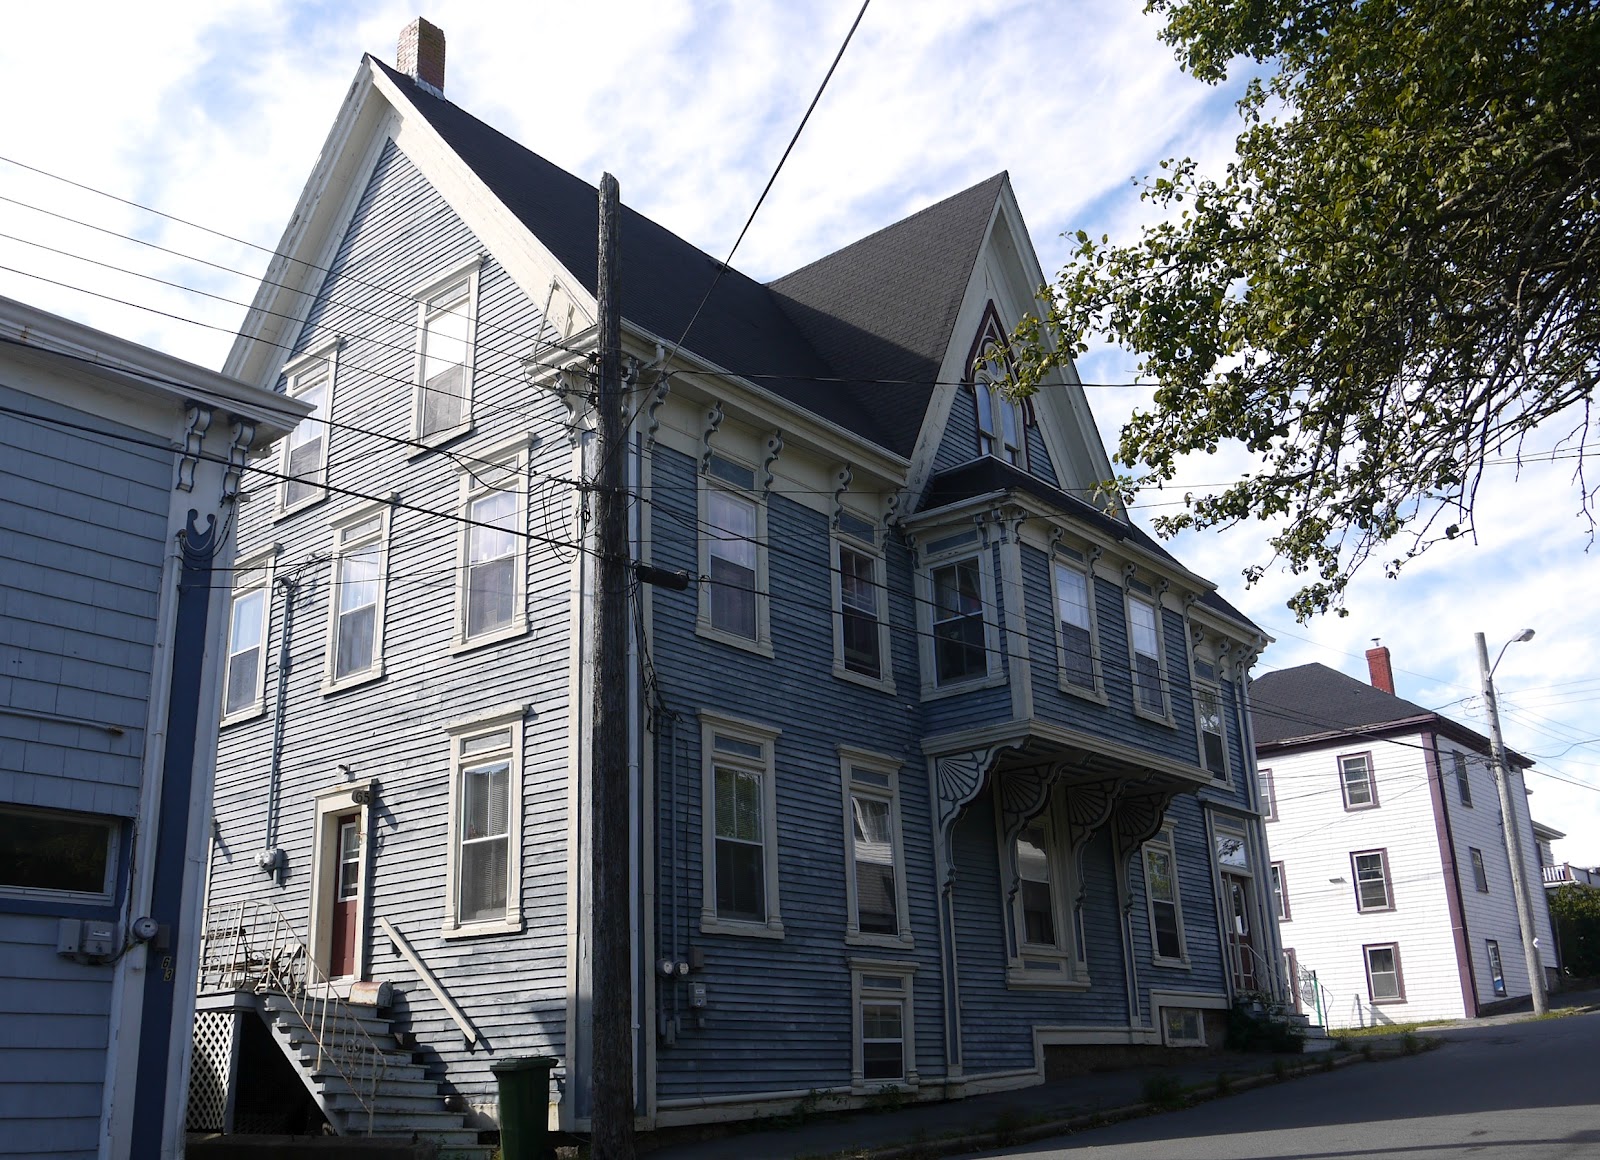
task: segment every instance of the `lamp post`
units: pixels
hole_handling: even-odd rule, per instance
[[[1484,634],[1480,632],[1475,635],[1491,737],[1491,757],[1501,806],[1503,836],[1510,863],[1512,886],[1516,903],[1529,978],[1534,1014],[1541,1015],[1548,1011],[1547,990],[1533,923],[1534,910],[1525,877],[1519,817],[1513,806],[1493,680],[1494,671],[1510,644],[1530,640],[1535,632],[1529,627],[1503,645],[1492,666],[1489,662]]]

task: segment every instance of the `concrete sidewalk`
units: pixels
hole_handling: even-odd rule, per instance
[[[1442,1046],[1452,1028],[1517,1022],[1532,1017],[1527,1013],[1510,1013],[1422,1028],[1414,1036],[1367,1034],[1349,1039],[1347,1049],[1308,1056],[1225,1052],[1167,1065],[1078,1075],[1011,1092],[884,1110],[830,1113],[798,1108],[787,1116],[724,1128],[725,1134],[695,1139],[679,1132],[640,1138],[640,1151],[654,1160],[921,1160],[1019,1144],[1130,1117],[1168,1110],[1196,1101],[1345,1066],[1377,1061]],[[1600,991],[1551,995],[1552,1010],[1600,1011]]]

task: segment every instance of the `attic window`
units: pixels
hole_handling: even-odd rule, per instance
[[[975,400],[978,450],[979,455],[993,457],[1026,470],[1027,463],[1024,404],[1010,397],[1003,388],[1009,379],[1006,333],[1001,325],[993,302],[987,305],[983,321],[969,357],[969,373]]]
[[[477,258],[418,291],[418,343],[416,355],[414,421],[416,439],[433,445],[471,430],[473,414],[474,355],[479,263]]]

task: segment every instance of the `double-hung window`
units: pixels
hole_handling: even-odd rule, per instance
[[[1174,846],[1173,830],[1167,828],[1146,843],[1143,849],[1147,906],[1153,956],[1156,961],[1168,965],[1187,965],[1187,960]]]
[[[874,1094],[890,1086],[916,1087],[919,1082],[914,1039],[913,987],[916,965],[912,963],[851,958],[850,963],[852,982],[853,1037],[851,1074],[853,1091]]]
[[[1216,687],[1198,683],[1195,688],[1197,723],[1201,741],[1201,752],[1204,768],[1217,779],[1222,780],[1228,777],[1222,700],[1220,692]]]
[[[932,539],[922,544],[917,579],[919,639],[923,693],[924,698],[998,681],[1001,675],[999,631],[992,550],[982,545],[979,532],[968,530]]]
[[[1291,915],[1285,870],[1283,861],[1271,863],[1271,883],[1276,914],[1281,921],[1290,921]]]
[[[1386,851],[1380,850],[1353,852],[1351,856],[1353,874],[1358,911],[1363,912],[1392,910],[1394,905]]]
[[[1261,808],[1264,815],[1263,821],[1272,822],[1278,821],[1278,810],[1275,791],[1275,780],[1272,768],[1258,768],[1257,775],[1260,788]]]
[[[1006,395],[1001,385],[988,370],[979,370],[973,385],[976,406],[979,449],[980,455],[991,456],[1018,467],[1026,468],[1025,426],[1022,404]]]
[[[702,794],[703,894],[701,925],[703,931],[775,937],[784,935],[779,906],[775,769],[774,747],[779,731],[702,710],[703,790]]]
[[[1507,990],[1499,945],[1496,939],[1487,939],[1487,953],[1493,992],[1497,996],[1507,996]]]
[[[1468,851],[1476,890],[1482,893],[1488,893],[1490,888],[1483,854],[1481,849],[1471,846]]]
[[[335,549],[328,633],[326,690],[380,677],[383,673],[383,628],[389,518],[388,504],[368,506],[334,524]]]
[[[697,629],[704,635],[770,655],[771,650],[767,602],[766,533],[766,503],[756,488],[755,469],[715,452],[707,458],[700,491],[700,570],[706,581],[702,585]]]
[[[912,945],[912,935],[908,916],[898,800],[898,760],[841,746],[842,781],[844,786],[846,873],[849,906],[845,942],[854,945]]]
[[[475,333],[480,259],[475,259],[416,291],[418,303],[414,425],[417,440],[429,444],[442,442],[468,431],[472,426]]]
[[[1052,566],[1058,629],[1058,666],[1063,690],[1099,695],[1101,689],[1097,633],[1094,615],[1093,582],[1089,568],[1077,551],[1061,547]]]
[[[445,938],[520,930],[521,757],[525,706],[516,704],[449,725],[451,764],[448,873],[444,928]]]
[[[473,458],[461,475],[458,611],[454,647],[459,650],[514,636],[526,631],[527,518],[526,513],[528,440],[525,435],[510,445],[498,447]]]
[[[1471,791],[1468,762],[1465,754],[1458,750],[1452,752],[1453,767],[1458,793],[1459,802],[1464,807],[1469,808],[1473,806]]]
[[[1127,606],[1130,652],[1136,711],[1164,719],[1169,718],[1165,670],[1162,645],[1161,614],[1153,589],[1138,580],[1130,578],[1128,583]]]
[[[1341,756],[1338,760],[1341,788],[1345,809],[1350,811],[1376,807],[1378,803],[1370,753]]]
[[[1374,1004],[1405,1002],[1405,997],[1397,944],[1389,943],[1363,946],[1363,950],[1369,989],[1369,999]]]
[[[338,344],[332,344],[297,359],[286,368],[286,394],[314,408],[283,440],[279,472],[282,477],[279,510],[286,515],[326,498],[333,390],[338,360]]]
[[[270,597],[272,590],[272,565],[278,549],[274,547],[241,560],[235,566],[229,618],[227,655],[223,683],[222,723],[226,724],[258,714],[264,710],[264,697],[267,635],[270,622]]]
[[[879,543],[879,530],[873,522],[841,510],[833,543],[835,571],[835,673],[841,676],[893,685],[888,663],[888,639],[883,559]]]
[[[1007,985],[1013,988],[1057,988],[1087,985],[1087,967],[1067,837],[1069,832],[1064,795],[1058,790],[1050,792],[1041,811],[1026,820],[1001,810],[998,816],[1002,896],[1007,902],[1008,960]],[[1002,781],[996,797],[1006,797],[1006,784]]]

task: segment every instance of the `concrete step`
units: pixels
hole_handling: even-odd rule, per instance
[[[322,1029],[305,1027],[297,1022],[285,1021],[280,1018],[273,1022],[279,1036],[292,1044],[315,1043],[320,1039],[333,1045],[360,1052],[370,1047],[383,1054],[411,1054],[400,1047],[392,1035],[380,1034],[350,1033],[348,1029],[332,1028]]]
[[[1315,1054],[1336,1051],[1336,1043],[1331,1039],[1324,1036],[1320,1038],[1308,1038],[1303,1041],[1301,1050],[1303,1054]]]
[[[385,1113],[429,1115],[446,1111],[444,1100],[435,1087],[430,1093],[410,1095],[396,1095],[382,1089],[378,1092],[375,1101],[375,1111]],[[324,1090],[324,1102],[329,1108],[350,1113],[365,1113],[361,1094],[346,1091],[334,1093]]]
[[[408,1097],[420,1096],[441,1099],[437,1082],[426,1078],[400,1079],[386,1073],[379,1086],[380,1094],[387,1096]],[[324,1078],[321,1085],[324,1094],[330,1096],[352,1094],[354,1090],[342,1077],[331,1075]]]
[[[351,1134],[377,1136],[395,1136],[415,1134],[437,1140],[449,1140],[455,1143],[477,1144],[477,1131],[465,1128],[464,1114],[441,1112],[417,1113],[375,1111],[371,1117],[369,1132],[367,1115],[364,1111],[341,1113]]]

